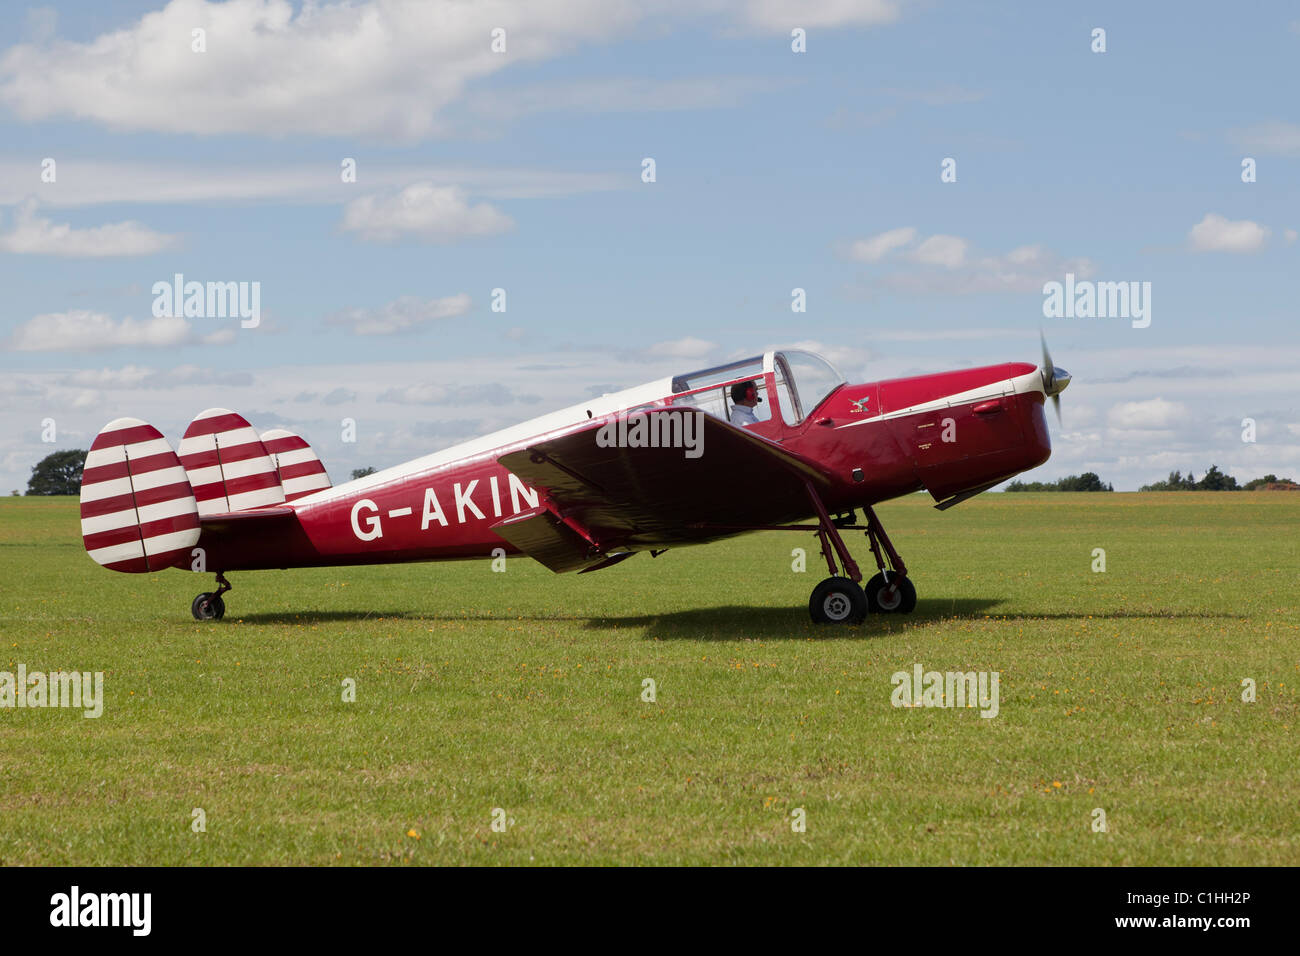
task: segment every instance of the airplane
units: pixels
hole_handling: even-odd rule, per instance
[[[1053,365],[1044,339],[1042,366],[1020,361],[853,385],[816,353],[784,348],[604,395],[334,487],[312,446],[288,428],[259,434],[245,418],[222,407],[205,410],[188,426],[176,451],[154,427],[136,418],[116,418],[96,436],[85,462],[80,502],[83,542],[92,560],[115,571],[142,573],[171,568],[215,572],[217,589],[194,597],[190,610],[197,621],[222,619],[228,571],[477,559],[512,554],[528,555],[554,572],[591,572],[611,567],[645,550],[655,559],[667,550],[769,529],[815,533],[830,575],[813,589],[807,608],[817,624],[861,624],[871,613],[909,613],[916,607],[917,589],[872,506],[924,489],[943,511],[1047,460],[1051,450],[1044,405],[1050,397],[1057,409],[1071,376]],[[863,531],[878,571],[866,583],[843,538],[843,531]]]

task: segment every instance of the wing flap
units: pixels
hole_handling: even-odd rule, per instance
[[[600,552],[578,531],[568,525],[556,514],[547,508],[538,508],[512,517],[492,526],[491,530],[506,541],[558,574],[580,568],[599,558]]]

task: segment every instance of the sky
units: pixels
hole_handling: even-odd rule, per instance
[[[946,0],[577,0],[291,3],[286,0],[100,2],[7,7],[0,43],[0,490],[24,489],[33,464],[56,448],[85,448],[108,420],[127,415],[151,421],[176,444],[191,418],[213,405],[237,410],[259,428],[292,427],[313,443],[336,483],[360,466],[386,467],[603,393],[787,344],[820,351],[853,382],[1040,358],[1039,330],[1071,377],[1050,459],[1028,481],[1093,470],[1120,490],[1214,464],[1242,481],[1268,473],[1300,478],[1300,203],[1300,8],[1288,3],[1004,3]],[[166,315],[155,289],[181,274],[186,282],[241,283],[258,294],[257,317]],[[1046,315],[1044,287],[1074,281],[1137,283],[1144,315]]]

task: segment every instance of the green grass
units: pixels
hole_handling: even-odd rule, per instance
[[[825,573],[811,535],[771,533],[629,561],[599,574],[557,576],[521,557],[496,574],[487,562],[233,574],[224,622],[193,622],[188,604],[212,579],[184,572],[122,576],[95,566],[81,550],[75,499],[0,500],[0,670],[104,670],[106,710],[97,721],[68,710],[0,710],[0,862],[11,864],[739,863],[744,864],[1300,864],[1300,773],[1296,759],[1300,646],[1300,496],[1282,493],[1058,494],[986,495],[941,515],[919,495],[878,509],[911,568],[921,599],[916,613],[837,631],[808,624],[806,598]],[[919,663],[927,669],[1001,672],[1000,716],[982,720],[977,710],[891,707],[891,675]],[[809,548],[807,573],[791,572],[791,548]],[[489,827],[496,806],[515,822],[503,833]],[[207,833],[191,832],[192,808],[206,810]],[[1257,702],[1241,702],[1242,678],[1257,681]],[[791,809],[806,810],[807,832],[791,832]],[[1093,808],[1105,810],[1109,832],[1092,832]],[[1092,573],[1093,548],[1105,548],[1107,572]],[[342,680],[356,679],[357,702],[341,701]],[[657,702],[641,701],[642,679],[656,680]],[[848,541],[866,567],[871,556],[856,532]]]

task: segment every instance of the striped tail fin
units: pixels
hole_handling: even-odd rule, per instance
[[[322,462],[306,440],[292,431],[283,428],[266,431],[261,436],[261,440],[275,463],[286,501],[291,501],[332,486]]]
[[[283,503],[286,499],[276,466],[253,427],[241,416],[225,408],[212,408],[202,412],[190,423],[179,446],[180,459],[194,492],[200,516],[234,512]]]
[[[80,512],[84,546],[92,559],[103,566],[122,572],[149,572],[172,566],[185,566],[201,532],[196,500],[180,460],[158,429],[136,418],[119,418],[109,423],[95,438],[85,460],[80,495]]]

